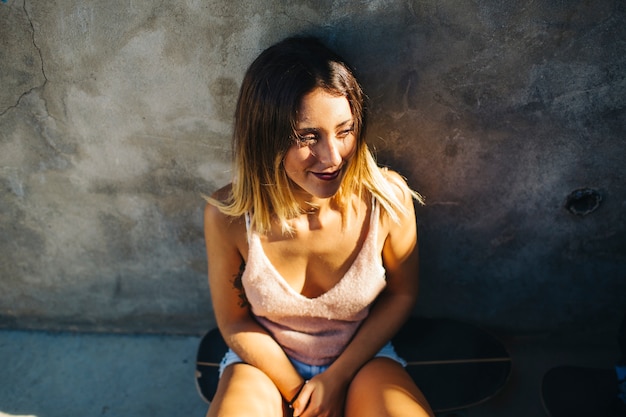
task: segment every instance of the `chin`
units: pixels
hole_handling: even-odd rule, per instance
[[[324,189],[319,190],[315,190],[315,192],[311,193],[311,194],[317,198],[324,199],[335,197],[339,190],[339,187],[329,187]]]
[[[332,193],[326,193],[317,195],[313,195],[317,198],[320,199],[329,199],[335,197],[337,193],[337,191],[336,191]]]
[[[299,192],[310,195],[314,198],[321,199],[328,199],[334,197],[338,192],[342,183],[343,179],[343,175],[342,175],[334,181],[324,184],[314,183],[304,184],[300,185],[293,181],[292,183]]]

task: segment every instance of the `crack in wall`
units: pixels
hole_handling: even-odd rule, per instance
[[[0,117],[4,116],[7,113],[11,110],[16,108],[21,104],[22,99],[34,91],[38,89],[43,89],[46,85],[48,81],[47,76],[45,72],[43,55],[41,49],[37,44],[35,36],[36,34],[34,25],[31,17],[27,9],[27,4],[26,0],[23,0],[22,8],[31,28],[32,39],[32,43],[36,50],[39,56],[41,64],[41,72],[43,76],[44,80],[42,84],[31,88],[25,92],[20,95],[15,104],[1,111],[0,112]]]

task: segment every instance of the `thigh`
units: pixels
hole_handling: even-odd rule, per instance
[[[207,417],[242,417],[246,416],[255,417],[276,417],[284,414],[282,397],[275,385],[263,372],[253,366],[241,363],[236,363],[226,367],[219,381],[217,390],[208,410]]]
[[[346,399],[346,406],[345,417],[362,417],[373,416],[377,417],[390,416],[398,417],[402,416],[411,417],[432,417],[433,413],[423,395],[404,368],[397,362],[388,358],[374,358],[363,367],[357,374],[350,385]]]

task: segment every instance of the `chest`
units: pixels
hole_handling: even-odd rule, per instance
[[[370,234],[372,227],[370,220],[370,212],[351,218],[348,224],[342,224],[342,219],[328,219],[320,224],[316,224],[314,219],[309,219],[297,228],[292,236],[282,236],[281,238],[261,237],[260,242],[264,255],[284,281],[297,292],[309,298],[315,298],[325,293],[335,286],[348,272],[361,252],[368,239],[374,238]],[[371,242],[377,246],[378,242]]]

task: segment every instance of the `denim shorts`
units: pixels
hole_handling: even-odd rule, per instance
[[[309,365],[291,358],[290,359],[291,363],[293,364],[299,374],[306,380],[313,378],[314,376],[323,372],[329,368],[330,364],[321,366]],[[374,357],[385,357],[393,360],[399,363],[404,367],[406,366],[406,361],[397,354],[391,342],[388,342]],[[243,363],[244,361],[235,353],[230,348],[221,361],[219,369],[220,378],[225,368],[230,365],[236,363]]]

